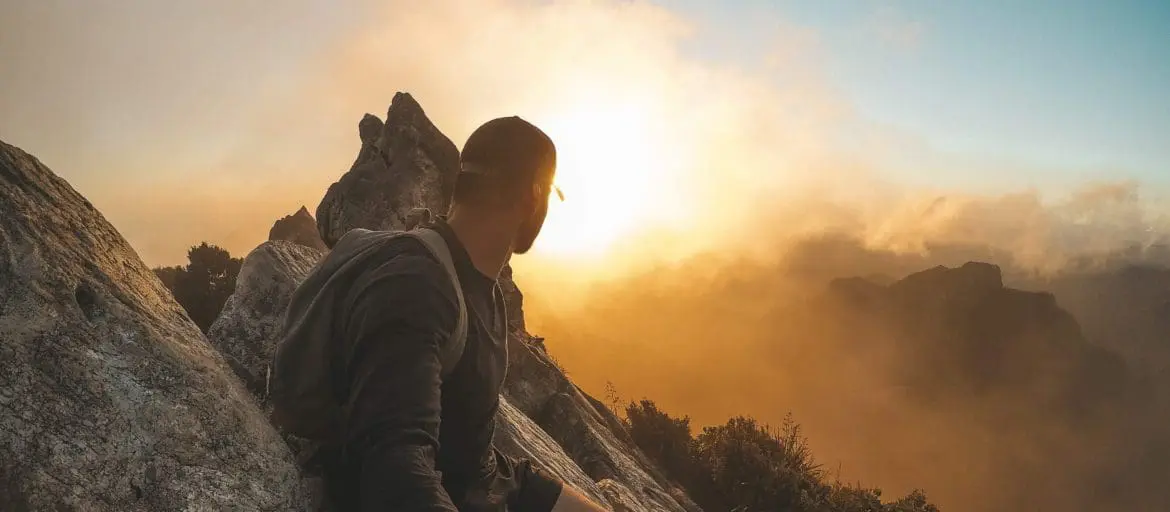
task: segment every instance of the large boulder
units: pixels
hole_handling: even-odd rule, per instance
[[[408,93],[396,93],[390,106],[384,123],[368,113],[359,124],[362,147],[351,169],[329,188],[317,210],[317,224],[321,238],[330,247],[348,231],[355,228],[380,229],[407,229],[412,211],[417,208],[427,208],[436,213],[446,213],[459,165],[459,153],[454,143],[438,130],[426,116],[419,104]]]
[[[270,231],[268,240],[283,240],[293,242],[314,249],[324,251],[326,247],[317,230],[317,223],[306,207],[302,206],[297,212],[292,215],[286,216],[276,221]]]
[[[0,510],[101,510],[124,511],[185,510],[300,510],[308,507],[308,498],[289,450],[217,352],[124,239],[90,203],[36,159],[17,148],[0,142],[0,369]]]
[[[207,338],[222,352],[237,375],[258,397],[264,391],[268,368],[283,324],[283,314],[297,285],[304,279],[323,255],[324,251],[287,241],[267,241],[247,255],[238,275],[235,290],[226,302],[219,316],[208,331]]]

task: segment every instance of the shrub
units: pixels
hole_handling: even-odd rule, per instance
[[[646,399],[626,407],[626,422],[632,439],[645,454],[657,462],[665,473],[687,489],[694,500],[706,510],[729,510],[734,512],[779,511],[820,512],[939,512],[919,490],[897,501],[882,504],[880,490],[825,483],[825,473],[815,461],[798,424],[788,415],[779,428],[773,428],[748,417],[735,417],[723,425],[707,427],[696,437],[692,437],[689,417],[674,418]]]

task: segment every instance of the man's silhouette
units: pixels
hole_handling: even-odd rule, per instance
[[[507,363],[507,329],[503,297],[496,279],[512,254],[523,254],[531,248],[545,221],[556,165],[556,149],[550,137],[518,116],[491,120],[472,133],[464,147],[448,218],[428,224],[429,237],[401,236],[362,246],[361,256],[347,256],[342,239],[322,267],[339,269],[327,281],[308,278],[298,293],[327,315],[313,317],[315,322],[327,321],[328,347],[321,351],[330,362],[327,383],[342,408],[335,449],[322,458],[332,507],[345,511],[596,511],[603,510],[525,461],[506,457],[492,446],[494,420]],[[458,326],[466,327],[465,343],[452,359],[450,347]],[[287,325],[296,325],[297,300],[295,296]],[[434,251],[436,243],[448,251]],[[466,317],[460,318],[462,300]]]

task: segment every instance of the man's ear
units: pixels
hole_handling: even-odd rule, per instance
[[[528,198],[528,202],[526,206],[528,214],[533,214],[537,210],[543,199],[541,196],[544,192],[544,189],[537,183],[533,183],[531,186],[530,194]]]

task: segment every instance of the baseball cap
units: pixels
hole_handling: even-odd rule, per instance
[[[551,138],[536,126],[517,116],[494,118],[483,124],[470,135],[460,154],[460,175],[476,175],[484,178],[514,183],[527,182],[547,183],[563,202],[564,192],[553,182],[556,168],[556,148]]]

